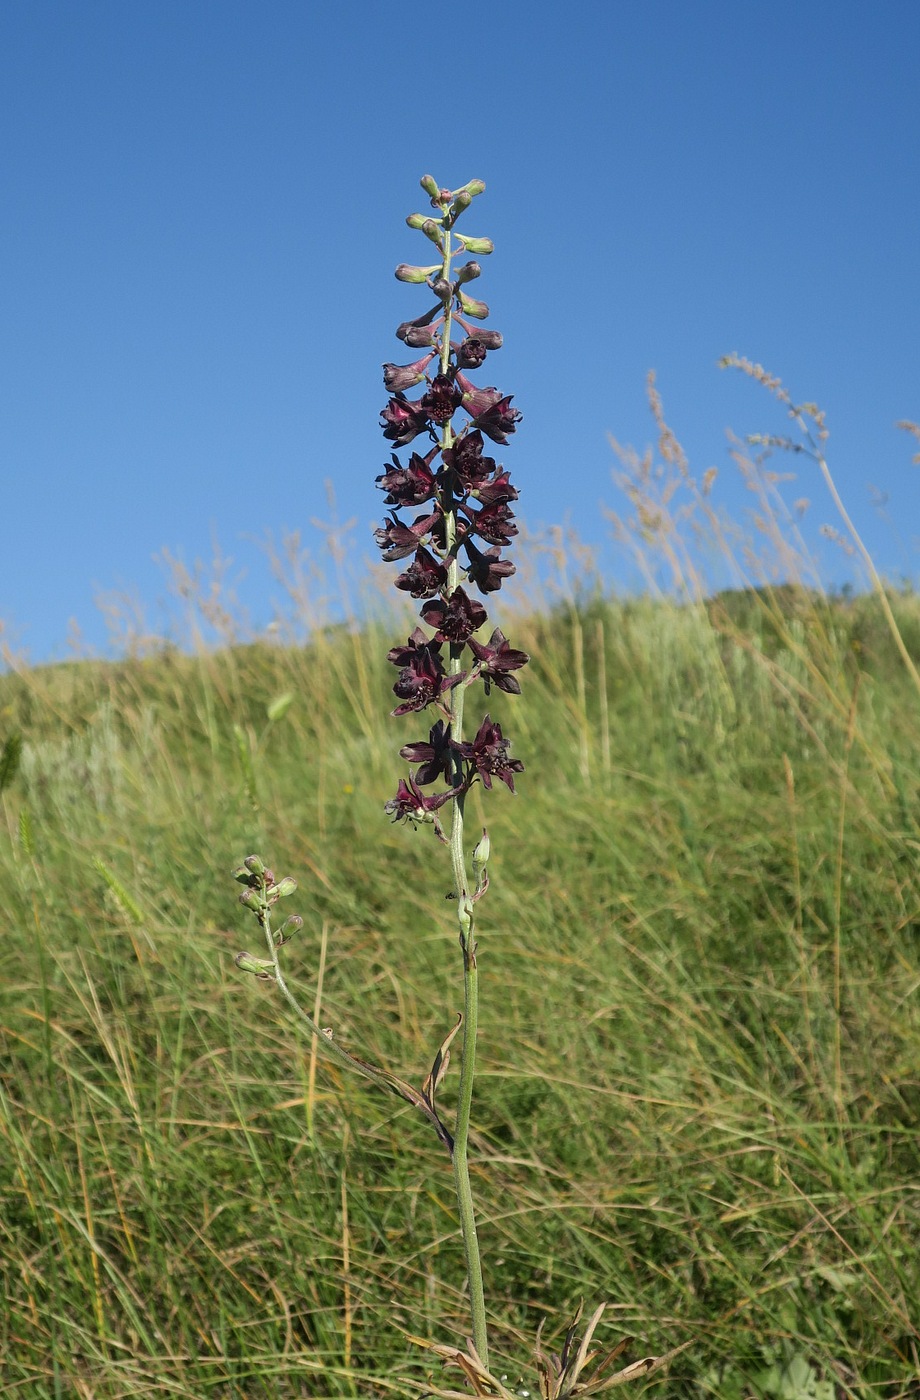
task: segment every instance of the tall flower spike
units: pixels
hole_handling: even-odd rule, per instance
[[[410,215],[406,223],[438,249],[441,263],[427,267],[401,263],[395,274],[404,283],[424,285],[437,304],[396,329],[401,342],[428,352],[410,365],[385,364],[385,386],[392,395],[380,418],[384,437],[398,449],[425,433],[436,445],[423,456],[414,451],[405,466],[397,455],[376,481],[392,511],[375,536],[387,563],[413,557],[394,582],[398,589],[421,602],[420,618],[432,634],[417,626],[405,644],[391,648],[387,659],[400,670],[393,688],[399,703],[392,712],[397,718],[433,707],[441,714],[424,740],[402,745],[400,756],[415,767],[385,806],[394,821],[429,827],[450,846],[464,975],[465,1007],[461,1095],[451,1147],[468,1270],[475,1351],[485,1367],[488,1359],[482,1280],[467,1158],[477,1019],[477,947],[473,913],[489,886],[481,858],[469,882],[464,835],[464,803],[471,784],[479,780],[487,790],[496,776],[512,793],[524,763],[510,757],[510,742],[488,713],[480,721],[473,741],[463,742],[465,694],[477,683],[512,696],[521,690],[515,675],[529,660],[496,627],[488,643],[476,641],[475,633],[487,623],[486,607],[470,592],[495,593],[515,568],[500,552],[518,534],[510,504],[519,496],[505,469],[483,451],[484,437],[505,445],[522,417],[499,389],[477,385],[469,378],[502,343],[501,334],[478,324],[489,316],[487,303],[467,295],[464,286],[482,275],[479,262],[454,260],[493,251],[491,239],[456,235],[453,227],[485,185],[474,179],[452,191],[427,174],[421,181],[436,216]],[[424,511],[410,526],[400,519],[399,510],[422,506]],[[439,813],[450,805],[450,839],[441,832]],[[418,399],[408,400],[405,393],[424,378],[427,386]],[[460,408],[468,416],[454,426]],[[474,536],[491,547],[481,551]]]

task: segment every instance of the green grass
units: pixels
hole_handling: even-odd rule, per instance
[[[632,1357],[693,1343],[644,1393],[666,1396],[918,1396],[920,1159],[920,786],[918,697],[873,599],[834,602],[802,589],[728,593],[706,605],[588,600],[505,626],[533,655],[521,699],[494,694],[491,705],[527,766],[516,800],[504,791],[470,801],[471,824],[489,821],[493,885],[481,910],[482,1026],[472,1146],[496,1370],[524,1376],[538,1323],[555,1340],[579,1300],[610,1302],[602,1339],[633,1335]],[[6,1394],[28,1397],[306,1397],[408,1395],[438,1370],[399,1330],[458,1343],[469,1329],[450,1165],[428,1126],[406,1106],[319,1064],[270,986],[239,974],[232,955],[258,943],[228,870],[253,849],[301,885],[290,905],[307,923],[285,954],[292,980],[311,1009],[321,977],[321,1019],[346,1046],[420,1083],[459,1003],[459,962],[445,853],[428,833],[387,824],[381,810],[401,771],[398,744],[425,736],[426,722],[389,720],[393,628],[330,631],[302,650],[263,645],[110,664],[85,662],[0,676],[0,736],[23,735],[22,761],[0,796],[0,1195],[0,1373]],[[909,595],[891,599],[908,648],[920,656],[920,605]],[[271,722],[266,707],[291,691],[291,708]]]

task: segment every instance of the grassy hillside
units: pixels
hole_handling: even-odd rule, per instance
[[[520,699],[494,694],[492,706],[527,766],[518,794],[474,795],[470,819],[487,818],[493,839],[493,884],[481,915],[482,1025],[473,1151],[497,1370],[523,1376],[538,1323],[555,1342],[578,1300],[611,1302],[602,1337],[634,1336],[631,1356],[693,1343],[645,1392],[665,1396],[903,1396],[920,1394],[920,1007],[920,699],[873,599],[838,602],[795,588],[726,594],[705,605],[641,601],[563,607],[505,629],[534,656]],[[301,885],[290,905],[306,922],[286,961],[304,999],[344,1044],[420,1083],[461,995],[445,853],[428,833],[388,824],[381,809],[405,768],[395,751],[428,725],[389,719],[393,630],[328,630],[303,649],[256,646],[111,664],[85,662],[0,676],[0,739],[21,733],[23,754],[0,799],[3,935],[0,941],[0,1372],[7,1394],[28,1397],[309,1397],[405,1395],[437,1370],[398,1330],[459,1342],[468,1327],[451,1176],[443,1149],[413,1110],[323,1066],[268,985],[239,974],[232,955],[255,941],[228,870],[253,849]],[[892,600],[908,649],[920,656],[920,605],[909,595]],[[266,709],[288,693],[291,707],[272,722]]]

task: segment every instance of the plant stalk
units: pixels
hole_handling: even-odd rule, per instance
[[[451,1154],[470,1293],[473,1341],[484,1366],[488,1368],[488,1345],[483,1276],[468,1159],[468,1145],[474,1078],[478,1011],[478,977],[472,908],[469,898],[464,847],[464,794],[454,801],[449,844],[458,910],[464,974],[464,1024],[458,1103]],[[448,569],[448,597],[459,585],[459,563],[455,554],[457,535],[457,512],[453,490],[443,503],[447,549],[452,559]],[[455,743],[461,743],[465,689],[462,683],[450,690],[451,736]],[[442,375],[449,365],[453,298],[445,306],[440,362]],[[450,282],[451,230],[444,229],[442,277]],[[450,644],[449,673],[456,674],[461,670],[462,644]],[[441,449],[450,448],[454,440],[450,422],[443,428]],[[458,772],[462,761],[457,757]]]

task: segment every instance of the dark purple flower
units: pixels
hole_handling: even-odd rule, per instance
[[[431,383],[428,390],[420,401],[422,407],[432,422],[441,425],[450,421],[460,402],[460,394],[453,380],[448,376],[439,374]]]
[[[419,505],[430,499],[435,491],[435,479],[431,469],[431,464],[439,449],[435,446],[424,458],[414,451],[406,468],[401,465],[395,453],[391,454],[394,466],[376,478],[378,487],[388,493],[384,504],[402,506]]]
[[[507,435],[514,431],[522,416],[519,410],[510,408],[512,396],[503,396],[496,387],[478,388],[461,373],[456,376],[457,383],[462,391],[462,406],[470,414],[478,428],[499,445],[507,443]]]
[[[473,583],[482,593],[487,594],[499,590],[503,580],[516,572],[515,565],[510,561],[501,558],[500,548],[492,548],[485,552],[480,552],[469,537],[465,536],[462,542],[468,557],[468,581]]]
[[[462,756],[473,764],[485,787],[491,789],[493,776],[497,777],[507,785],[510,791],[514,792],[514,773],[524,772],[524,764],[519,760],[509,758],[510,741],[503,739],[501,725],[491,723],[490,717],[487,713],[472,743],[464,743],[457,746]]]
[[[507,502],[517,500],[519,496],[517,489],[510,484],[510,477],[507,471],[503,470],[495,474],[491,480],[476,488],[472,493],[484,506],[500,502]]]
[[[514,432],[518,423],[522,417],[520,410],[510,408],[511,396],[505,396],[493,404],[490,408],[475,416],[474,420],[477,426],[493,441],[499,444],[506,444],[510,433]]]
[[[487,645],[470,638],[469,645],[479,664],[478,671],[485,683],[486,695],[490,693],[491,683],[506,693],[521,694],[520,682],[509,673],[521,668],[529,662],[528,653],[511,648],[501,629],[495,629]]]
[[[383,552],[384,562],[394,562],[409,555],[417,549],[423,537],[436,526],[440,518],[440,507],[431,514],[417,519],[411,527],[404,525],[393,513],[374,533],[375,542]]]
[[[406,745],[400,749],[400,756],[412,763],[421,764],[415,775],[415,782],[420,785],[428,785],[443,776],[447,781],[451,781],[454,767],[454,749],[450,735],[450,725],[445,726],[444,720],[439,720],[430,730],[429,741]]]
[[[468,337],[456,347],[455,356],[457,367],[463,369],[475,369],[481,366],[487,355],[487,348],[483,343],[481,337],[474,335]]]
[[[400,778],[395,796],[385,804],[384,810],[393,816],[394,822],[408,820],[414,823],[432,823],[439,838],[443,841],[445,837],[436,813],[440,807],[457,796],[462,789],[456,789],[430,795],[423,794],[415,781],[411,777],[407,780]]]
[[[478,600],[470,598],[463,589],[457,587],[446,602],[440,599],[427,603],[421,610],[422,620],[429,626],[435,629],[435,639],[439,642],[462,644],[487,620],[486,610]]]
[[[471,530],[492,545],[507,545],[518,532],[518,528],[514,523],[514,514],[504,500],[483,506],[478,512],[474,512],[464,505],[460,507],[470,521]]]
[[[476,430],[465,434],[457,440],[451,448],[445,449],[442,455],[444,463],[453,470],[458,487],[466,494],[473,490],[492,476],[496,469],[495,459],[482,456],[483,446],[482,434]]]
[[[387,655],[387,659],[391,664],[402,667],[407,665],[420,649],[426,649],[432,646],[430,640],[420,627],[416,627],[410,635],[405,645],[398,646],[391,648]],[[440,645],[433,646],[435,653],[440,653]]]
[[[462,394],[462,406],[474,418],[492,408],[502,397],[501,392],[493,386],[484,388],[478,387],[470,381],[466,375],[458,372],[456,376],[456,383]]]
[[[412,597],[420,599],[430,597],[447,585],[448,569],[440,562],[423,546],[419,546],[413,563],[395,581],[395,586],[399,589],[408,592]]]
[[[478,340],[486,351],[495,351],[503,346],[503,336],[499,331],[472,325],[457,313],[454,318],[466,331],[468,339]]]
[[[401,366],[389,363],[383,365],[385,387],[389,393],[396,393],[404,391],[412,387],[425,378],[425,371],[428,365],[434,357],[433,351],[410,365]]]
[[[393,648],[388,654],[388,661],[401,668],[400,675],[393,687],[394,692],[403,703],[391,712],[396,716],[421,710],[464,678],[464,673],[446,676],[440,655],[441,643],[427,640],[420,628],[416,628],[409,638],[406,646]]]
[[[385,437],[399,446],[405,446],[422,432],[430,431],[427,414],[419,403],[407,401],[403,393],[397,393],[389,402],[381,414],[381,424]]]

